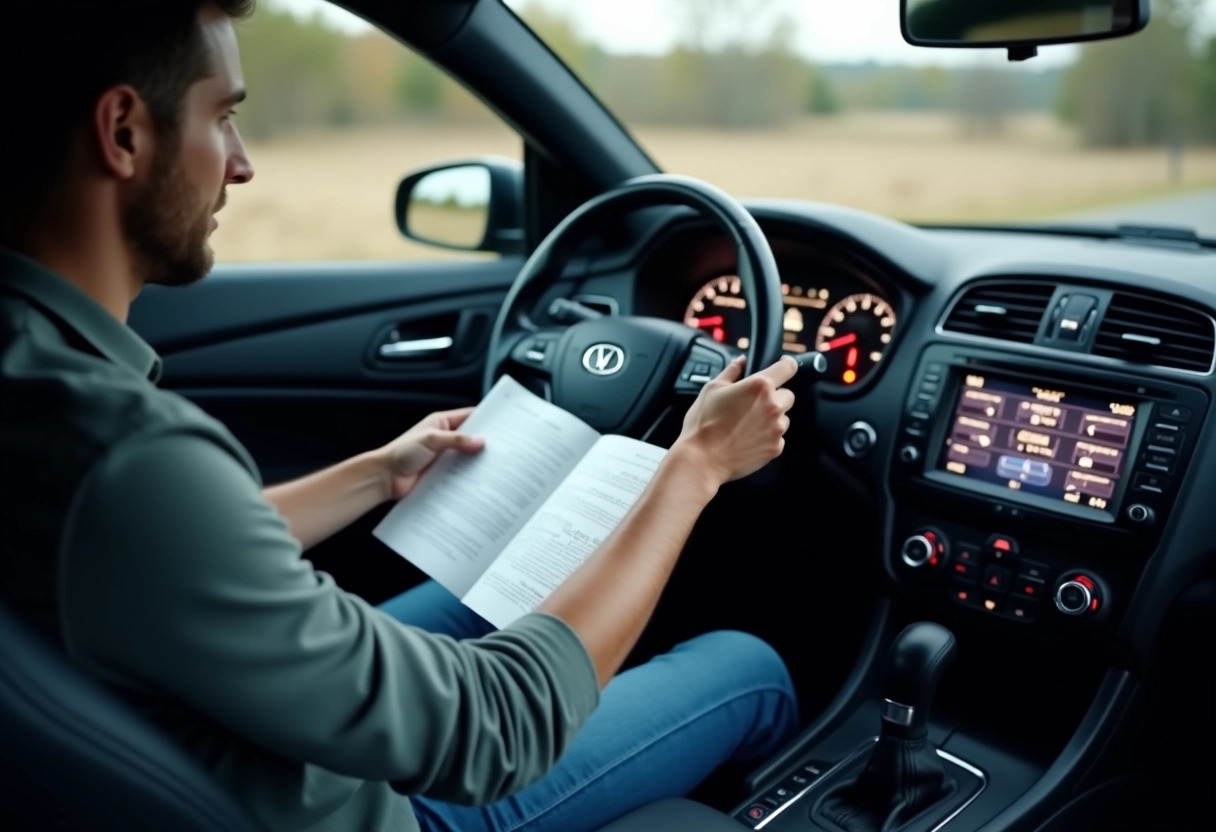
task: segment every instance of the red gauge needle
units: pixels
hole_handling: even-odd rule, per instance
[[[703,328],[722,325],[724,321],[723,316],[720,315],[714,316],[699,318],[691,318],[690,320],[695,322],[694,327],[697,328]]]
[[[854,343],[857,339],[856,333],[848,333],[848,334],[840,336],[828,342],[821,347],[820,351],[826,352],[836,348]]]

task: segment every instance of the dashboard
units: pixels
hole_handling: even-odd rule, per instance
[[[815,486],[829,470],[836,490],[866,494],[881,532],[881,571],[886,590],[938,614],[1061,642],[1123,643],[1151,655],[1152,635],[1175,594],[1212,566],[1216,523],[1205,496],[1216,492],[1216,444],[1207,415],[1216,387],[1216,250],[1159,241],[1011,231],[918,228],[835,205],[772,200],[747,203],[769,239],[782,279],[785,352],[821,351],[830,369],[799,418],[810,419],[824,469],[807,472],[806,499],[832,500]],[[673,223],[644,244],[628,296],[634,313],[678,320],[731,347],[746,349],[747,309],[728,244],[702,225]]]
[[[838,384],[851,385],[858,383],[882,360],[891,342],[896,322],[896,314],[890,301],[877,291],[827,272],[811,276],[790,276],[781,285],[783,300],[783,350],[792,355],[814,350],[823,353],[828,359],[827,377]],[[703,332],[719,342],[747,349],[749,319],[739,277],[731,274],[714,277],[698,288],[684,310],[683,319],[688,326]]]

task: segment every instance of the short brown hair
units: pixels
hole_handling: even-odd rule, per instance
[[[6,0],[0,18],[4,21],[0,44],[0,81],[6,89],[6,127],[0,131],[0,162],[12,172],[0,190],[0,232],[39,201],[61,172],[73,133],[88,119],[100,94],[118,84],[130,84],[145,100],[158,129],[171,132],[179,126],[186,94],[193,84],[213,71],[199,24],[199,12],[211,3],[236,20],[251,15],[257,0]]]

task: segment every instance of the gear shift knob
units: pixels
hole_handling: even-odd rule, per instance
[[[908,626],[898,635],[890,650],[883,708],[882,729],[884,733],[905,740],[920,739],[927,735],[929,710],[941,678],[955,655],[955,638],[949,630],[933,622],[918,622]]]

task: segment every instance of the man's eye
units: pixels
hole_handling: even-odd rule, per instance
[[[222,117],[224,121],[230,120],[237,115],[237,111],[234,109],[229,111]]]

